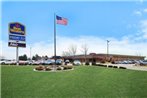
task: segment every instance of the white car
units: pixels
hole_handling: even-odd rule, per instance
[[[81,62],[78,60],[74,60],[73,64],[76,65],[81,65]]]
[[[45,63],[45,65],[53,65],[54,63],[55,62],[51,60],[47,60],[43,63]]]
[[[20,60],[19,61],[19,65],[27,65],[29,62],[28,61]]]
[[[39,61],[33,61],[32,65],[33,64],[34,65],[38,65],[42,63]]]
[[[7,65],[11,65],[12,64],[12,60],[6,60],[5,64]]]
[[[0,64],[3,64],[1,65],[5,64],[6,60],[5,59],[1,59],[0,62]]]
[[[147,61],[140,61],[140,65],[147,65]]]

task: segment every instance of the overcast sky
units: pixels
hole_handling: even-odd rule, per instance
[[[60,25],[56,25],[57,35],[57,55],[62,55],[62,51],[68,51],[68,48],[72,45],[77,45],[78,50],[76,54],[81,54],[81,44],[87,44],[89,48],[88,53],[94,52],[97,53],[106,53],[106,40],[110,40],[110,50],[109,50],[111,54],[137,55],[147,56],[147,1],[139,0],[131,1],[133,0],[127,1],[106,1],[108,0],[102,1],[87,1],[89,0],[83,1],[69,1],[71,2],[65,1],[49,1],[45,0],[35,1],[36,0],[28,1],[22,1],[24,2],[16,1],[10,1],[8,0],[1,2],[1,10],[2,22],[1,35],[2,37],[0,42],[2,49],[0,56],[4,56],[5,58],[14,59],[16,58],[16,48],[12,47],[8,47],[8,24],[11,22],[20,22],[26,26],[26,40],[27,48],[19,48],[19,55],[28,54],[26,55],[30,56],[30,46],[31,48],[32,55],[39,54],[40,56],[44,55],[53,56],[54,52],[53,45],[54,21],[54,13],[59,16],[64,17],[68,19],[68,26]]]

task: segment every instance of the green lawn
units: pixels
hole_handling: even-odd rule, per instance
[[[75,67],[75,69],[71,71],[61,72],[34,72],[33,70],[34,66],[2,66],[1,71],[1,87],[2,85],[1,91],[2,95],[1,98],[147,98],[147,72],[143,71],[137,71],[122,69],[118,69],[106,68],[95,66],[81,66]]]

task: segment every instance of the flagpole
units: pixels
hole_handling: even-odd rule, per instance
[[[55,65],[56,67],[56,14],[54,12],[54,55]]]

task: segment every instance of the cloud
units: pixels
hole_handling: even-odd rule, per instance
[[[140,16],[142,16],[142,12],[137,10],[138,11],[134,11],[134,14]]]
[[[144,35],[142,35],[144,39],[147,39],[147,19],[146,20],[142,20],[140,21],[140,25],[141,33]]]
[[[138,16],[142,16],[147,13],[147,8],[143,8],[145,9],[135,10],[133,13]]]
[[[139,0],[139,4],[140,2],[141,4],[145,1],[143,0]]]
[[[110,40],[109,48],[109,52],[112,54],[119,54],[132,55],[136,55],[140,54],[144,56],[147,56],[147,47],[145,47],[147,44],[147,42],[135,43],[137,42],[131,42],[132,39],[130,39],[126,37],[124,37],[120,40],[119,40],[115,38],[104,38],[92,36],[82,36],[73,38],[73,37],[58,36],[57,39],[57,55],[62,55],[63,50],[64,51],[68,51],[69,48],[72,44],[77,46],[78,50],[77,49],[77,54],[82,54],[81,50],[81,46],[86,43],[87,44],[89,49],[88,52],[89,53],[93,52],[96,53],[105,53],[107,52],[106,48],[107,46],[106,41],[107,39]],[[38,42],[31,45],[32,46],[29,45],[28,44],[26,48],[19,48],[19,55],[27,54],[28,57],[30,57],[30,50],[31,50],[31,54],[33,55],[37,54],[41,56],[47,55],[48,56],[53,56],[54,54],[53,43],[51,43],[40,41],[42,42]],[[2,44],[2,54],[0,54],[0,56],[4,56],[6,58],[11,59],[15,59],[16,55],[16,48],[7,46],[7,42],[1,41],[0,44]],[[31,46],[31,49],[30,48]]]
[[[143,11],[146,13],[147,13],[147,9],[146,7]]]

